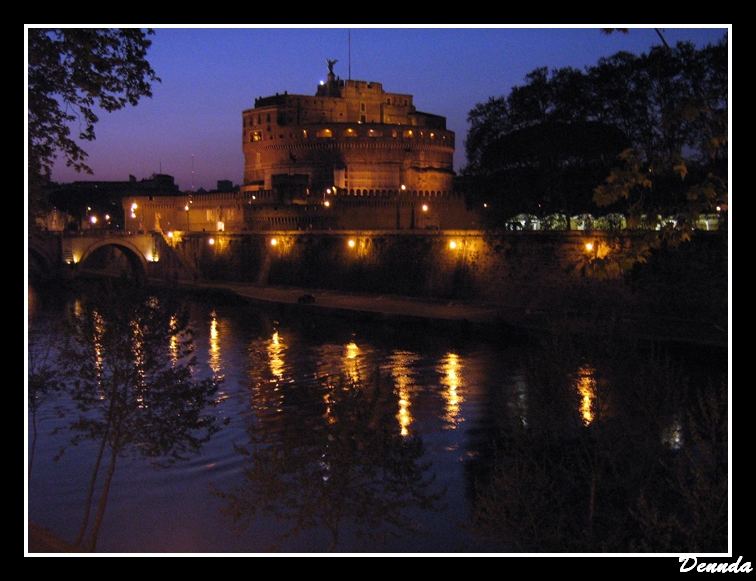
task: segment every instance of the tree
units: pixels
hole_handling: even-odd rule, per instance
[[[149,458],[159,465],[181,460],[196,452],[218,429],[215,415],[207,409],[214,405],[217,383],[214,379],[198,380],[193,377],[192,367],[195,363],[192,332],[188,325],[188,314],[166,296],[161,300],[125,285],[113,286],[95,294],[73,320],[71,331],[73,340],[61,351],[58,368],[62,371],[63,383],[80,413],[71,423],[72,445],[87,439],[100,441],[88,488],[82,522],[75,546],[94,552],[107,505],[108,497],[119,458],[131,453]],[[90,524],[90,514],[102,468],[106,469],[89,538],[85,540]]]
[[[685,213],[690,216],[712,211],[726,202],[727,174],[727,42],[725,37],[718,43],[697,50],[691,43],[678,43],[674,48],[656,47],[641,55],[620,52],[580,71],[568,67],[549,71],[542,67],[527,74],[525,85],[514,87],[508,96],[493,98],[471,110],[468,119],[471,125],[466,147],[469,164],[464,171],[489,199],[515,192],[524,211],[539,198],[569,199],[589,212],[597,206],[638,216],[653,213]],[[597,145],[597,130],[602,127],[604,143],[596,147],[578,147],[578,143]],[[561,209],[542,207],[543,213]]]
[[[160,80],[146,59],[146,54],[151,42],[147,37],[153,30],[127,29],[62,29],[28,28],[28,137],[29,153],[28,168],[31,188],[49,177],[54,161],[59,153],[65,157],[66,165],[83,172],[92,173],[85,162],[87,154],[71,136],[71,123],[79,122],[78,139],[88,141],[95,140],[94,124],[99,120],[96,107],[110,113],[128,105],[136,105],[142,96],[151,96],[151,82]]]

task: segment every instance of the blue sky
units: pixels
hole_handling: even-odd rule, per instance
[[[102,115],[96,129],[97,141],[84,143],[94,175],[77,174],[59,162],[52,173],[55,181],[71,181],[79,179],[126,180],[131,173],[141,179],[159,171],[174,175],[181,188],[213,188],[218,179],[229,179],[238,184],[242,179],[241,111],[252,106],[255,98],[281,92],[312,94],[327,72],[326,58],[339,59],[334,72],[347,79],[348,34],[345,28],[293,29],[175,29],[157,29],[147,58],[163,81],[153,87],[153,98],[143,99],[138,106]],[[628,34],[604,34],[597,28],[563,29],[369,29],[352,27],[351,78],[382,82],[385,90],[414,94],[417,109],[446,116],[448,127],[457,133],[456,170],[463,168],[467,113],[474,105],[493,96],[504,95],[535,67],[584,67],[619,51],[640,53],[661,42],[653,29],[631,29]],[[661,29],[670,45],[685,39],[699,46],[718,41],[726,32],[724,28]]]

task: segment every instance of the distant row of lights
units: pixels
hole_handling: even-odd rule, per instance
[[[452,239],[447,244],[447,249],[454,251],[459,250],[462,246],[462,242]],[[584,244],[585,251],[589,253],[594,251],[595,246],[593,242],[589,241]],[[346,243],[348,248],[352,249],[356,248],[357,244],[356,240],[353,238],[349,238]],[[276,237],[272,237],[269,241],[270,246],[274,248],[280,245],[280,240]],[[208,244],[213,247],[216,243],[216,240],[213,236],[208,239]],[[166,235],[170,239],[174,239],[174,232],[170,231]]]
[[[461,243],[456,240],[450,240],[448,243],[448,248],[451,250],[456,250],[461,247]],[[277,247],[280,243],[279,238],[274,237],[269,240],[270,247]],[[347,241],[347,245],[350,249],[354,249],[357,244],[355,239],[349,238]],[[208,244],[213,247],[216,243],[216,239],[213,237],[208,238]],[[167,232],[167,237],[172,239],[174,236],[174,232]],[[591,243],[591,248],[588,249],[590,250],[593,248]],[[586,244],[586,249],[588,246]]]

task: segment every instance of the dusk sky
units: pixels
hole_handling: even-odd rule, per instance
[[[142,100],[138,106],[99,116],[95,141],[83,143],[95,175],[77,174],[58,160],[52,179],[61,182],[77,180],[126,180],[131,173],[140,180],[160,171],[174,176],[181,189],[214,188],[218,179],[242,182],[241,111],[253,107],[254,98],[282,92],[313,95],[320,80],[327,76],[326,58],[339,59],[334,71],[342,78],[348,78],[348,35],[346,29],[157,29],[147,58],[163,82],[153,85],[153,97]],[[351,29],[351,78],[382,82],[386,91],[414,94],[417,109],[447,117],[447,127],[456,132],[455,170],[465,166],[464,143],[468,127],[466,115],[475,104],[494,96],[505,95],[532,70],[540,66],[582,68],[621,50],[640,53],[661,42],[653,29],[631,29],[628,34],[604,34],[598,29]],[[664,29],[665,38],[671,44],[687,39],[700,46],[719,41],[727,29]]]

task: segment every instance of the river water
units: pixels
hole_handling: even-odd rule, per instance
[[[516,531],[491,535],[490,523],[511,514],[511,498],[540,512],[542,530],[550,530],[551,505],[542,502],[561,491],[543,492],[523,463],[541,455],[528,434],[551,434],[560,445],[557,456],[576,466],[596,466],[571,455],[592,429],[634,438],[652,464],[685,448],[686,394],[697,385],[710,385],[724,374],[724,354],[685,350],[678,353],[633,343],[611,350],[591,339],[532,339],[510,334],[438,331],[432,327],[333,318],[299,311],[248,305],[224,298],[182,296],[179,301],[188,308],[196,363],[191,366],[192,379],[214,378],[219,384],[204,412],[215,419],[216,431],[195,450],[168,464],[160,454],[147,454],[140,433],[117,461],[96,548],[104,552],[261,552],[276,551],[479,552],[553,548],[547,535],[519,545]],[[33,453],[28,506],[29,519],[70,542],[76,538],[101,437],[82,438],[74,445],[76,422],[84,413],[68,387],[34,400],[34,419],[30,408],[29,449]],[[54,370],[63,365],[66,321],[96,317],[83,292],[39,293],[31,289],[29,320],[30,372],[46,365]],[[592,497],[571,480],[557,511],[583,531],[582,519],[590,512],[593,523]],[[525,489],[515,488],[505,475],[517,478],[518,470],[526,470]],[[167,416],[159,420],[170,433],[175,418]],[[167,358],[176,347],[173,338],[163,347]],[[610,497],[617,491],[609,487],[598,490]],[[629,467],[626,482],[638,477]],[[101,490],[104,475],[99,477],[95,499]],[[520,527],[527,519],[511,517]]]

